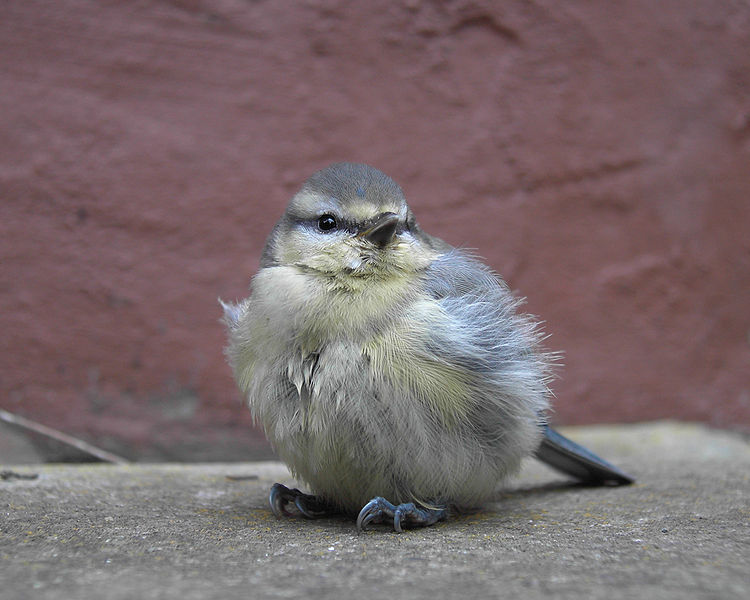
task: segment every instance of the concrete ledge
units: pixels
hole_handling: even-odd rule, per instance
[[[659,423],[645,425],[565,429],[566,433],[638,477],[638,484],[621,488],[576,487],[543,466],[531,463],[481,512],[452,519],[431,528],[396,534],[378,527],[358,536],[350,519],[276,520],[267,508],[266,495],[272,481],[294,482],[280,463],[102,466],[0,466],[19,474],[38,474],[38,479],[0,479],[0,598],[223,598],[440,598],[444,597],[573,598],[750,598],[750,445],[741,436],[687,424]]]

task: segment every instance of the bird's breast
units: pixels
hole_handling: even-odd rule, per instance
[[[368,339],[396,316],[418,295],[418,278],[394,277],[383,279],[353,278],[349,285],[342,285],[341,280],[302,270],[292,266],[277,266],[264,269],[253,279],[253,305],[258,317],[271,325],[278,335],[298,344],[305,353],[312,353],[328,342],[343,339]]]

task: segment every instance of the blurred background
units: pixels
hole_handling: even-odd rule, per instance
[[[5,0],[0,12],[0,409],[134,460],[241,460],[271,456],[242,402],[222,353],[225,342],[218,298],[244,298],[266,236],[295,191],[314,170],[344,159],[375,165],[399,182],[423,228],[453,244],[472,248],[528,300],[527,309],[545,319],[549,349],[565,351],[552,421],[569,424],[678,419],[749,430],[750,420],[750,6],[746,1],[597,2],[517,1],[155,0]],[[36,455],[47,460],[70,460],[70,448],[53,445],[25,428],[0,423],[0,462]]]

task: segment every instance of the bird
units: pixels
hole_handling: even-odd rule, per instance
[[[547,421],[557,356],[543,348],[544,334],[539,320],[521,310],[523,301],[500,276],[468,250],[457,248],[421,230],[399,184],[378,169],[360,163],[336,163],[314,173],[303,183],[268,236],[248,298],[235,303],[220,301],[228,333],[227,358],[254,418],[292,474],[310,488],[310,494],[275,483],[268,499],[277,518],[297,512],[310,519],[336,514],[355,515],[358,531],[380,522],[396,531],[430,525],[488,502],[500,482],[518,471],[523,458],[533,456],[585,483],[595,485],[630,484],[634,478],[551,428]]]

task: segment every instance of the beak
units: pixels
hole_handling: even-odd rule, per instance
[[[358,235],[365,238],[377,246],[382,248],[392,241],[399,221],[398,215],[391,212],[385,212],[378,216],[376,222],[370,227],[363,231]]]

